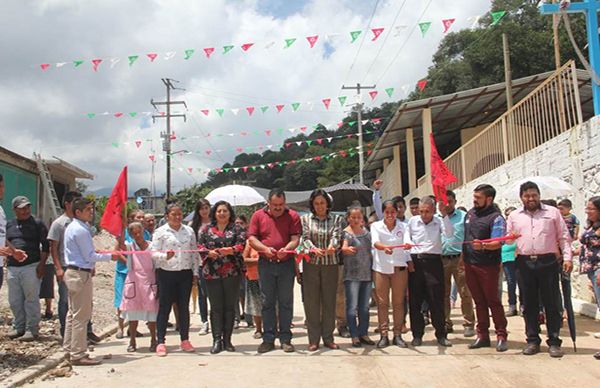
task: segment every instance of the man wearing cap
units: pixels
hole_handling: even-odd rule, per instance
[[[6,239],[13,248],[24,250],[27,256],[23,257],[8,255],[8,269],[7,276],[9,303],[14,317],[13,326],[13,331],[8,334],[9,338],[19,338],[24,341],[31,341],[38,338],[39,330],[39,323],[41,316],[39,298],[40,286],[49,252],[49,244],[47,238],[48,229],[42,221],[33,217],[31,213],[31,203],[26,196],[17,196],[11,202],[16,219],[8,221],[6,229]]]

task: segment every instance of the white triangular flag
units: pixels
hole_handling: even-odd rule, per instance
[[[111,58],[110,61],[110,68],[114,68],[114,67],[117,63],[121,61],[121,59],[119,58]]]
[[[468,21],[470,21],[472,20],[473,22],[470,28],[473,29],[475,29],[479,23],[479,21],[481,17],[481,15],[475,15],[477,16],[472,16],[467,18]]]
[[[312,111],[314,107],[314,103],[311,101],[307,101],[309,102],[306,102],[307,107],[308,105],[308,110],[311,111]]]
[[[265,47],[265,49],[269,49],[273,47],[275,45],[275,41],[272,41],[268,43]]]
[[[238,108],[232,108],[231,111],[234,115],[238,115],[240,109]]]
[[[266,146],[268,149],[272,149],[273,145],[268,145]]]
[[[369,122],[368,118],[367,120],[363,120],[360,122],[364,125]]]
[[[101,115],[105,115],[105,116],[110,114],[110,113],[106,111],[102,113],[101,114]]]
[[[395,27],[395,32],[393,36],[396,37],[400,36],[400,34],[409,26],[405,25],[400,25]]]
[[[167,60],[171,59],[172,58],[176,55],[176,52],[174,51],[170,52],[165,53],[165,55],[164,59]]]
[[[301,146],[303,142],[302,141],[298,141],[295,143],[299,146]]]
[[[297,129],[295,128],[289,128],[288,131],[290,131],[292,133]]]
[[[56,63],[56,67],[61,68],[59,67],[63,67],[66,63],[67,65],[67,62],[58,62],[60,63]]]

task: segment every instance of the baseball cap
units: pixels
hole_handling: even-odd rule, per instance
[[[23,196],[18,196],[12,199],[12,207],[15,208],[23,208],[29,205],[31,205],[31,203],[27,197]]]

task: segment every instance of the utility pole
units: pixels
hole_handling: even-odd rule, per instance
[[[355,109],[357,112],[358,129],[359,131],[358,135],[359,147],[359,183],[364,184],[363,176],[364,162],[363,138],[362,125],[362,111],[363,105],[361,95],[361,89],[372,89],[376,88],[376,85],[368,86],[363,86],[359,83],[357,83],[356,86],[342,86],[343,90],[351,89],[356,90],[359,97],[360,101],[355,104]]]
[[[553,35],[554,49],[555,65],[557,72],[561,67],[561,59],[558,29],[561,16],[556,13],[551,16],[553,16]],[[558,82],[559,109],[559,123],[561,132],[566,130],[565,106],[563,96],[563,87],[562,82]],[[557,2],[557,0],[553,0],[553,4]]]
[[[510,54],[508,38],[505,32],[502,34],[503,48],[504,63],[505,77],[506,95],[507,103],[507,110],[510,110],[513,106],[512,80],[512,75],[510,59]]]
[[[171,105],[179,104],[183,105],[187,108],[185,101],[171,101],[171,90],[186,90],[181,88],[177,88],[173,86],[173,82],[179,82],[175,80],[167,78],[161,78],[166,87],[166,101],[157,102],[151,99],[151,103],[158,112],[157,106],[162,105],[166,105],[166,115],[153,115],[152,118],[154,123],[157,118],[166,118],[166,132],[161,132],[161,137],[163,140],[163,149],[166,153],[166,195],[166,199],[169,200],[171,195],[171,121],[171,117],[183,117],[185,123],[186,119],[186,114],[171,114]]]

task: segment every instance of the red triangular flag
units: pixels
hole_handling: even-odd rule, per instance
[[[157,58],[158,54],[154,53],[148,53],[147,56],[150,60],[152,62]]]
[[[200,111],[206,116],[210,115],[209,114],[209,110],[208,109],[204,109]]]
[[[149,155],[149,158],[153,163],[155,159],[155,155]]]
[[[322,101],[326,109],[328,110],[330,105],[331,99],[329,98],[325,98],[327,99],[323,99]]]
[[[242,50],[247,51],[255,44],[253,43],[246,43],[241,46]]]
[[[142,141],[138,140],[134,142],[136,143],[135,144],[137,148],[141,148],[140,147],[142,143]]]
[[[431,155],[430,160],[431,172],[431,176],[433,192],[437,200],[446,203],[447,205],[446,186],[452,183],[457,182],[457,178],[453,174],[441,158],[437,150],[433,134],[430,134]]]
[[[450,29],[452,25],[455,21],[455,20],[453,17],[452,19],[448,19],[442,20],[443,26],[444,26],[444,30],[443,33],[447,33],[449,29]]]
[[[248,166],[244,166],[243,168],[242,166],[242,170],[245,172],[247,172],[247,171],[249,167]]]
[[[310,36],[306,37],[310,45],[310,48],[313,48],[318,39],[318,35],[314,35],[316,36]]]
[[[373,28],[371,31],[373,32],[374,36],[372,39],[372,41],[376,41],[380,35],[381,35],[384,30],[384,28]]]
[[[189,167],[191,168],[188,168],[188,172],[191,174],[193,172],[193,168]]]
[[[105,210],[100,221],[100,226],[116,237],[120,236],[125,225],[123,221],[126,215],[125,215],[127,200],[127,166],[125,166],[122,171],[115,186],[114,187],[106,205]]]
[[[205,150],[206,154],[210,156],[212,152],[211,150],[206,150],[206,152]]]
[[[371,119],[371,122],[375,124],[376,124],[380,123],[381,119],[379,118],[375,118]]]
[[[369,94],[373,101],[375,99],[378,93],[378,91],[370,91]]]
[[[308,127],[301,127],[300,130],[302,132],[306,132],[307,128]]]
[[[204,48],[204,52],[205,52],[207,58],[209,59],[211,54],[213,53],[215,49],[211,47],[209,48]]]
[[[92,61],[93,67],[93,71],[96,72],[98,68],[98,67],[102,61],[102,59],[93,59]]]
[[[278,113],[282,111],[284,107],[284,105],[276,105],[276,110],[277,108]]]
[[[114,114],[114,117],[119,118],[123,116],[123,113],[122,112],[118,112]]]
[[[266,136],[270,136],[272,132],[272,130],[265,130],[265,133],[268,135]]]
[[[423,92],[424,89],[427,84],[428,81],[425,79],[421,79],[423,80],[418,81],[417,85],[421,92]]]
[[[291,147],[292,143],[287,142],[284,144],[285,148],[287,148]]]
[[[368,156],[370,156],[373,152],[373,150],[368,150],[367,155]]]
[[[317,142],[320,146],[323,142],[323,139],[321,138],[317,139],[316,140]]]
[[[254,107],[247,107],[246,109],[248,112],[249,116],[251,116],[255,109]]]
[[[239,133],[242,135],[240,136],[246,136],[248,133],[244,131],[244,132]]]
[[[46,63],[45,64],[41,64],[40,66],[42,70],[47,70],[50,66],[50,64]]]

